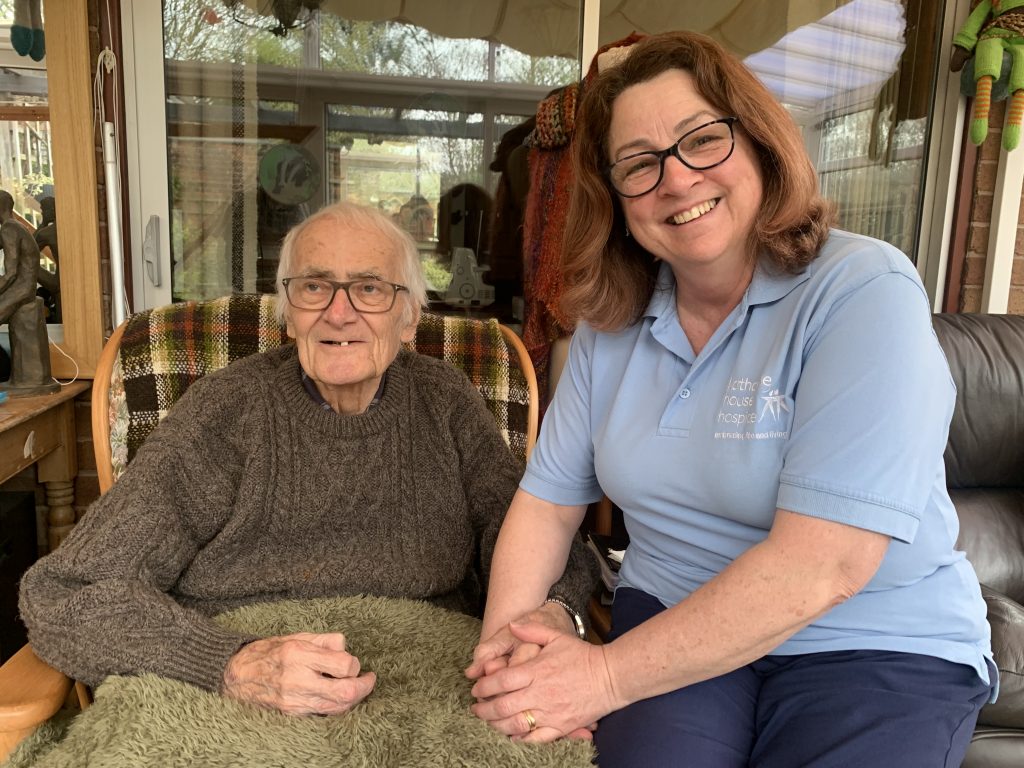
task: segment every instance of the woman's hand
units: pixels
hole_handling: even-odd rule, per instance
[[[619,708],[612,687],[602,646],[595,646],[580,640],[572,634],[535,622],[524,623],[513,622],[508,629],[520,645],[536,646],[539,650],[528,660],[506,666],[480,677],[471,692],[479,700],[472,708],[473,713],[507,736],[527,741],[546,742],[565,737],[589,738],[599,718]]]
[[[512,666],[533,659],[540,651],[540,646],[534,643],[523,642],[512,633],[509,625],[505,625],[490,637],[480,642],[474,650],[473,662],[464,672],[469,679],[475,680],[485,675],[489,675],[508,666]],[[546,603],[515,620],[517,624],[536,623],[542,624],[556,631],[576,637],[574,624],[564,609],[555,603]]]
[[[332,715],[347,712],[366,697],[374,688],[376,678],[373,672],[361,673],[358,659],[345,651],[345,636],[339,633],[320,634],[298,633],[258,640],[248,644],[231,657],[225,670],[222,692],[225,696],[289,714],[317,714]]]

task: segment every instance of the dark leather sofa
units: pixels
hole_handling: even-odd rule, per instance
[[[966,552],[977,573],[988,608],[995,659],[1000,672],[1001,685],[998,702],[983,707],[963,768],[1021,768],[1024,764],[1024,316],[957,314],[940,314],[933,317],[934,329],[947,357],[958,394],[945,456],[948,487],[960,520],[958,547]]]

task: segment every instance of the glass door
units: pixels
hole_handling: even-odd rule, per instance
[[[330,201],[349,200],[380,208],[411,233],[420,249],[433,300],[440,307],[470,308],[514,323],[522,291],[522,261],[492,228],[502,167],[497,155],[503,137],[531,118],[548,91],[579,79],[579,4],[557,0],[528,4],[550,22],[544,34],[526,34],[529,18],[483,40],[475,31],[493,31],[494,19],[454,19],[451,4],[441,3],[417,22],[347,17],[330,10],[346,4],[325,2],[322,10],[283,12],[288,3],[166,0],[161,9],[149,0],[123,0],[123,17],[133,39],[134,103],[130,103],[138,171],[132,199],[134,250],[143,254],[136,271],[135,295],[144,307],[179,300],[211,298],[234,292],[273,291],[279,245],[286,230]],[[451,290],[452,259],[481,268],[479,285]]]

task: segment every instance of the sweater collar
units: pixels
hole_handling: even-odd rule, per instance
[[[395,420],[409,404],[408,393],[411,380],[410,368],[416,354],[403,348],[385,372],[386,386],[377,405],[360,414],[352,415],[339,414],[330,409],[325,410],[310,396],[302,382],[302,373],[294,343],[280,347],[278,354],[278,365],[274,382],[282,401],[294,416],[314,429],[340,437],[353,437],[377,433],[386,428],[392,428]]]
[[[312,380],[301,366],[300,361],[300,376],[303,386],[311,398],[321,409],[333,411],[332,407],[326,400],[317,388],[316,383]],[[378,405],[383,395],[387,377],[386,372],[381,378],[377,389],[366,410],[368,411]]]

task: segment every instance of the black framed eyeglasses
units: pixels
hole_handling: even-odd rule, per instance
[[[371,278],[348,281],[336,281],[318,277],[307,277],[300,276],[285,278],[281,281],[290,304],[297,309],[310,310],[322,310],[331,305],[339,289],[344,291],[351,305],[357,312],[370,314],[389,312],[394,305],[398,292],[409,290],[406,286]]]
[[[642,196],[656,189],[662,181],[666,158],[673,156],[689,169],[700,171],[712,168],[726,161],[734,151],[735,143],[733,126],[740,121],[738,117],[725,117],[701,125],[685,133],[671,147],[658,151],[645,151],[622,158],[609,166],[606,170],[612,188],[622,197],[631,198]]]

